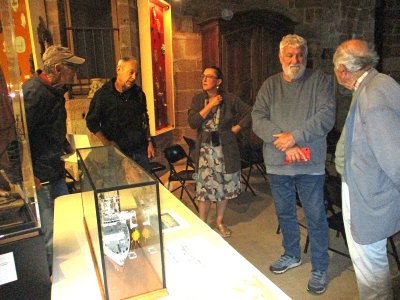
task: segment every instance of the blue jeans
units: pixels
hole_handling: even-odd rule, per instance
[[[342,182],[342,210],[347,242],[354,269],[356,276],[359,294],[359,299],[385,299],[389,300],[393,298],[392,282],[387,250],[387,238],[384,239],[371,244],[362,245],[355,242],[352,235],[350,227],[351,222],[350,213],[350,202],[348,185],[344,182]]]
[[[54,199],[62,195],[66,195],[69,194],[65,178],[62,178],[58,180],[42,186],[40,190],[37,191],[37,195],[38,199],[40,216],[41,222],[41,227],[44,237],[47,254],[47,258],[50,269],[51,270],[53,258],[53,236],[54,214]]]
[[[283,245],[286,255],[298,258],[301,258],[300,233],[296,211],[296,190],[298,194],[307,220],[308,232],[310,243],[312,270],[326,271],[329,263],[328,248],[329,239],[328,232],[329,231],[324,200],[324,187],[325,175],[295,175],[293,176],[269,174],[268,176],[272,193],[275,203],[276,210],[283,237]]]

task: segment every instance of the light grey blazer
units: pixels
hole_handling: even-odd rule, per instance
[[[351,231],[355,241],[360,244],[370,244],[386,238],[394,234],[400,230],[400,85],[389,76],[379,73],[375,69],[371,69],[354,94],[352,104],[345,126],[345,143],[344,148],[345,154],[344,179],[349,187],[350,197]]]

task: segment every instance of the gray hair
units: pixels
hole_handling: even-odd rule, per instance
[[[137,59],[135,57],[131,56],[126,56],[128,57],[124,57],[120,58],[117,64],[117,68],[119,68],[123,67],[124,63],[128,62],[129,61],[137,61]]]
[[[302,37],[298,35],[294,34],[289,34],[285,36],[284,36],[281,41],[279,45],[279,50],[281,55],[283,51],[283,50],[286,46],[299,47],[303,47],[304,49],[304,55],[306,58],[308,51],[307,41]]]
[[[56,64],[44,64],[43,66],[43,70],[47,75],[54,74],[55,74],[55,69],[54,65]]]
[[[349,72],[354,72],[359,71],[366,68],[375,67],[379,61],[379,57],[374,49],[373,45],[369,45],[366,41],[360,40],[349,40],[344,42],[337,48],[333,57],[333,63],[336,69],[339,65],[343,65]]]

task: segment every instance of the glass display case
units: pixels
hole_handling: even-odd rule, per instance
[[[24,0],[13,1],[0,0],[0,43],[2,47],[0,54],[0,295],[0,299],[50,299],[51,284],[44,240],[41,230],[41,222],[32,166],[25,112],[22,84],[31,77],[29,59],[32,52],[29,28],[30,24],[26,22],[27,11]]]
[[[29,29],[27,28],[16,35],[15,31],[19,28],[18,17],[26,13],[25,6],[21,3],[13,13],[9,1],[0,0],[0,6],[1,24],[0,41],[4,46],[4,50],[0,54],[0,176],[0,244],[7,242],[7,238],[14,238],[30,232],[38,231],[40,224],[34,181],[25,116],[24,103],[21,84],[28,79],[29,67],[28,71],[22,63],[26,58],[28,65],[28,58],[30,51]],[[26,46],[25,51],[21,52],[16,45],[16,39],[25,41]]]
[[[106,299],[124,299],[150,293],[160,295],[167,295],[165,280],[163,248],[161,230],[160,207],[158,184],[147,172],[113,146],[104,146],[102,147],[86,148],[77,150],[81,187],[81,194],[85,226],[96,270],[98,271],[99,285]]]

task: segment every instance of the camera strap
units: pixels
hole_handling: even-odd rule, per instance
[[[214,124],[215,130],[218,130],[218,126],[220,121],[220,115],[221,107],[220,104],[217,108],[216,112],[212,112],[211,110],[213,122]],[[203,105],[207,105],[209,101],[208,99],[209,98],[205,99],[205,104]]]
[[[215,125],[215,129],[219,130],[218,129],[218,127],[220,120],[220,112],[221,110],[219,105],[217,109],[217,110],[214,115],[213,117],[214,125]]]

